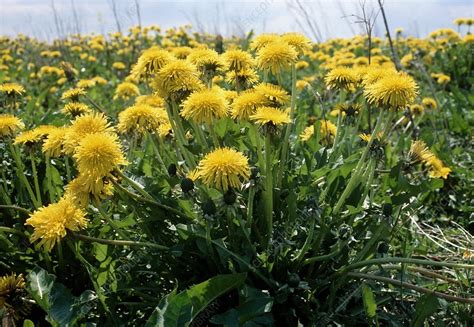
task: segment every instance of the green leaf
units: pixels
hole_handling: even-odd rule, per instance
[[[34,323],[30,320],[29,319],[25,319],[23,323],[23,327],[35,327]]]
[[[420,298],[415,306],[415,312],[413,316],[412,323],[412,327],[424,326],[425,320],[437,311],[440,305],[439,299],[435,296],[431,294],[426,294]]]
[[[246,273],[237,274],[218,275],[202,283],[196,285],[187,290],[175,295],[176,290],[161,300],[159,304],[155,309],[145,325],[147,327],[158,326],[156,327],[189,326],[194,318],[214,301],[218,297],[243,284],[246,278]]]
[[[363,302],[366,314],[371,321],[376,316],[376,312],[377,306],[374,295],[371,289],[366,283],[362,284],[362,292]]]
[[[62,284],[56,282],[56,276],[48,273],[40,267],[36,267],[27,275],[27,290],[31,296],[36,302],[48,315],[48,319],[53,325],[64,326],[71,326],[75,325],[76,321],[81,318],[93,308],[89,303],[96,299],[95,294],[89,290],[84,291],[79,298],[73,296],[69,290]]]

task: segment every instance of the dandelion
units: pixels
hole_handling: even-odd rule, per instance
[[[31,305],[26,301],[24,301],[24,298],[27,293],[26,288],[26,283],[24,278],[22,274],[16,275],[16,273],[11,273],[10,275],[0,276],[0,311],[6,312],[6,317],[11,316],[15,320],[19,320],[22,316],[26,316],[30,313]],[[8,320],[6,320],[6,324],[8,325]]]
[[[27,219],[25,225],[33,226],[34,230],[30,240],[33,242],[40,240],[38,245],[43,247],[46,251],[50,251],[60,240],[66,236],[67,230],[74,231],[79,231],[87,226],[87,220],[85,216],[85,212],[79,208],[77,208],[72,199],[68,197],[63,197],[57,202],[41,208],[36,211]]]
[[[417,141],[412,141],[408,155],[409,160],[413,163],[422,162],[427,162],[430,158],[434,156],[423,141],[421,140],[415,140]]]
[[[79,88],[87,89],[95,86],[96,84],[95,80],[89,79],[82,79],[84,80],[80,80],[76,83],[76,87]],[[58,79],[58,83],[59,85],[59,81]]]
[[[305,142],[309,140],[314,134],[315,130],[313,125],[310,126],[306,127],[303,131],[299,136],[301,140]]]
[[[73,121],[65,136],[64,143],[64,152],[69,155],[73,154],[80,141],[87,135],[91,134],[100,133],[109,133],[113,131],[104,114],[100,113],[92,113],[79,116]]]
[[[15,137],[14,144],[31,145],[32,145],[41,141],[45,138],[46,138],[49,133],[58,128],[58,127],[47,125],[41,125],[31,130],[25,131]]]
[[[290,99],[288,92],[279,86],[268,83],[261,83],[254,87],[254,91],[258,94],[262,95],[266,99],[268,100],[268,105],[273,106],[281,106],[288,103]]]
[[[265,106],[267,104],[267,99],[260,93],[255,92],[255,90],[249,90],[242,93],[234,99],[231,108],[231,115],[234,119],[238,118],[242,120],[246,120],[249,119],[250,115],[254,114],[257,108],[261,106]]]
[[[230,188],[240,188],[241,184],[241,180],[247,181],[250,176],[250,170],[247,157],[242,153],[230,148],[218,148],[212,152],[207,154],[199,163],[197,170],[197,174],[204,184],[215,188],[225,192]]]
[[[148,77],[156,73],[163,67],[168,63],[174,59],[172,55],[167,51],[156,46],[146,50],[142,53],[138,59],[137,63],[132,69],[132,74],[135,78],[140,79],[144,77]]]
[[[68,184],[65,188],[65,192],[64,196],[69,198],[73,200],[76,205],[81,208],[85,208],[88,204],[91,198],[101,201],[113,195],[114,191],[113,185],[109,182],[103,179],[99,179],[91,184],[89,176],[79,174],[79,176],[72,180]]]
[[[356,103],[340,103],[339,105],[338,103],[330,113],[331,116],[335,116],[337,117],[340,113],[343,117],[344,116],[352,117],[356,115],[360,112],[362,108],[360,104]]]
[[[356,84],[357,80],[357,76],[354,70],[350,68],[346,67],[337,67],[333,69],[326,75],[325,80],[326,85],[330,88],[347,89],[347,90],[351,88]]]
[[[17,132],[25,127],[24,123],[18,118],[13,115],[9,114],[0,114],[0,138],[9,137],[10,137],[14,136]]]
[[[79,100],[79,96],[82,96],[86,94],[86,91],[82,88],[73,88],[63,93],[61,99],[64,100],[70,100],[74,102],[76,102]]]
[[[422,105],[427,109],[436,109],[437,107],[437,103],[434,99],[429,97],[426,97],[422,99]]]
[[[224,62],[216,51],[209,49],[203,48],[205,49],[197,49],[193,51],[187,56],[187,60],[193,64],[197,67],[199,71],[201,71],[203,75],[208,76],[213,76],[218,70],[222,70],[224,67]]]
[[[230,84],[236,86],[238,90],[242,88],[247,88],[256,83],[259,81],[259,77],[257,73],[254,69],[248,69],[236,70],[232,70],[227,73],[226,76],[226,81]]]
[[[240,72],[249,70],[253,70],[252,69],[254,65],[254,60],[249,53],[242,50],[236,49],[227,50],[222,56],[227,68],[229,71]]]
[[[87,135],[80,141],[76,150],[73,156],[76,160],[79,173],[85,176],[88,176],[90,181],[92,182],[107,176],[112,171],[122,165],[126,165],[127,163],[124,157],[121,146],[116,135],[109,133],[95,133]]]
[[[437,83],[441,85],[444,85],[450,82],[451,80],[450,76],[444,74],[440,74],[437,79]]]
[[[435,156],[433,154],[433,156],[429,158],[426,160],[426,164],[428,167],[428,171],[429,177],[434,178],[440,178],[447,179],[448,175],[450,174],[451,170],[450,168],[445,166],[442,161]]]
[[[201,89],[203,87],[202,83],[199,79],[199,74],[196,67],[192,64],[183,60],[173,60],[164,66],[156,75],[152,84],[155,90],[164,98],[172,96],[183,97],[194,91]]]
[[[331,122],[327,120],[320,120],[320,132],[322,140],[326,141],[328,143],[332,143],[333,140],[337,132],[337,127]]]
[[[280,40],[280,36],[276,35],[278,34],[273,34],[265,33],[257,36],[253,39],[250,45],[250,49],[257,51],[257,52],[269,44]]]
[[[132,97],[139,96],[140,94],[139,88],[134,84],[130,82],[121,82],[117,87],[113,98],[114,100],[119,99],[127,100],[131,98]]]
[[[68,128],[66,127],[62,127],[51,130],[44,140],[42,147],[42,152],[46,154],[52,158],[60,156],[63,151],[64,142],[67,134]]]
[[[384,77],[373,84],[367,85],[365,88],[364,94],[368,102],[380,106],[396,109],[405,107],[413,102],[418,92],[418,86],[412,77],[404,73],[400,73],[396,74],[391,74]]]
[[[271,107],[266,107],[261,107],[257,108],[256,112],[248,118],[254,121],[258,124],[263,126],[266,125],[273,126],[277,126],[287,124],[291,122],[289,115],[287,111],[283,111],[279,109]]]
[[[137,97],[135,100],[135,105],[142,105],[140,104],[151,106],[157,108],[164,108],[165,103],[163,98],[156,95],[144,95]]]
[[[112,64],[112,68],[116,69],[117,70],[123,70],[127,67],[126,66],[123,62],[115,62]]]
[[[86,104],[79,102],[68,102],[61,110],[61,112],[70,116],[75,117],[84,114],[93,112],[92,111],[92,109]]]
[[[292,64],[296,63],[297,59],[297,53],[295,49],[287,43],[283,41],[276,41],[268,44],[264,47],[259,50],[257,54],[257,64],[258,68],[266,72],[270,71],[273,75],[277,76],[281,74],[284,70],[288,70]]]
[[[281,36],[282,40],[286,42],[290,45],[295,48],[299,55],[306,53],[311,50],[311,41],[307,37],[302,34],[298,33],[286,33]]]
[[[200,124],[205,123],[210,124],[213,119],[219,119],[228,115],[228,104],[222,92],[219,88],[216,87],[212,89],[206,89],[192,93],[182,104],[181,116],[188,120],[192,120]]]
[[[25,92],[25,91],[24,87],[16,83],[2,83],[4,84],[0,84],[0,93],[4,93],[5,94],[8,96],[14,96],[18,95],[19,96],[23,95]]]
[[[164,112],[164,110],[155,108],[145,104],[139,104],[130,107],[119,113],[118,120],[119,118],[119,122],[117,126],[118,131],[122,133],[133,133],[135,130],[138,134],[142,135],[148,132],[153,132],[158,129],[160,124],[166,122],[166,120],[160,112]]]

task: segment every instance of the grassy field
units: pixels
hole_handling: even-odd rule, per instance
[[[473,35],[469,33],[473,19],[457,19],[452,28],[433,31],[427,38],[413,38],[399,29],[386,38],[359,36],[316,43],[297,33],[249,35],[243,38],[194,33],[188,26],[164,31],[157,26],[131,28],[127,34],[77,35],[50,44],[21,35],[0,38],[0,309],[3,326],[297,326],[473,326],[474,223],[473,218]]]

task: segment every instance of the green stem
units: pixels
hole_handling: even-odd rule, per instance
[[[160,250],[169,250],[169,248],[165,246],[157,244],[150,242],[144,242],[125,240],[114,240],[104,239],[88,236],[74,232],[70,231],[71,235],[73,235],[76,239],[89,242],[93,242],[101,244],[120,246],[132,246],[151,247]]]
[[[280,161],[280,165],[278,171],[276,187],[280,188],[283,177],[283,174],[286,169],[287,160],[288,156],[289,142],[289,138],[291,134],[294,123],[294,119],[296,103],[296,69],[295,64],[292,64],[291,70],[292,78],[290,110],[290,123],[286,127],[284,136],[283,140],[281,156]]]
[[[272,148],[271,139],[271,134],[267,132],[265,136],[265,196],[265,216],[266,236],[267,241],[271,240],[272,235],[273,219],[273,186],[272,155],[271,146]]]
[[[474,265],[457,263],[433,261],[429,260],[417,259],[401,257],[389,257],[385,258],[380,258],[357,262],[349,265],[342,270],[346,271],[362,267],[387,263],[403,263],[434,266],[442,267],[455,268],[474,269]]]
[[[31,215],[31,212],[27,209],[14,205],[0,205],[0,209],[10,209],[19,211],[24,213],[28,215]]]
[[[349,196],[358,183],[362,168],[373,142],[381,126],[382,117],[384,112],[381,109],[379,115],[371,137],[356,167],[353,172],[349,181],[345,189],[339,199],[333,211],[334,214],[338,214],[348,196]]]
[[[6,227],[2,226],[0,226],[0,232],[4,232],[6,233],[18,235],[24,237],[26,237],[23,233],[13,228]]]
[[[14,158],[17,167],[17,171],[19,179],[23,183],[26,188],[32,202],[35,208],[38,208],[42,206],[38,203],[38,202],[31,186],[27,179],[25,174],[24,171],[24,167],[16,149],[16,148],[10,140],[9,144],[10,150]]]
[[[39,185],[38,177],[37,172],[35,161],[35,159],[31,150],[29,155],[32,168],[32,172],[34,181],[35,192],[36,194],[36,198],[39,204],[42,205],[41,192]]]
[[[406,288],[420,292],[420,293],[431,294],[437,297],[442,298],[448,301],[457,302],[463,303],[474,304],[474,298],[462,298],[446,294],[429,289],[415,285],[402,281],[393,279],[386,277],[369,274],[350,272],[348,276],[361,279],[366,279],[378,281],[385,283],[394,285]]]

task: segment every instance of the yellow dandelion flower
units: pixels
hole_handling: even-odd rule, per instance
[[[61,110],[61,112],[70,116],[75,117],[84,114],[93,112],[92,111],[92,109],[86,104],[79,102],[68,102]]]
[[[25,91],[24,87],[16,83],[2,83],[4,84],[0,84],[0,93],[4,93],[8,96],[20,95],[18,96],[24,95]]]
[[[388,75],[395,74],[398,72],[394,69],[387,69],[382,67],[376,66],[369,66],[362,77],[362,85],[365,86],[376,83],[378,81],[383,78],[387,76]]]
[[[335,116],[336,118],[340,113],[344,116],[354,116],[358,114],[361,110],[362,108],[360,104],[356,103],[338,103],[330,113],[331,116]]]
[[[199,74],[196,67],[192,64],[183,60],[173,60],[164,66],[156,75],[152,85],[157,92],[164,98],[175,95],[180,96],[187,95],[192,92],[201,89],[203,85],[199,78]]]
[[[105,78],[98,76],[95,77],[91,79],[98,85],[103,85],[107,84],[107,80]]]
[[[72,180],[67,184],[65,188],[65,192],[64,196],[69,198],[73,200],[78,207],[85,208],[88,204],[91,197],[98,200],[103,200],[113,195],[114,191],[113,184],[106,182],[101,179],[91,185],[88,177],[83,175],[79,174],[79,176]]]
[[[82,96],[86,94],[86,91],[82,88],[75,88],[68,90],[63,93],[61,99],[64,100],[78,101],[80,95],[81,96]]]
[[[304,90],[304,89],[310,85],[310,83],[308,81],[304,80],[297,80],[296,83],[296,88],[300,91]]]
[[[306,68],[309,67],[309,63],[306,61],[299,61],[295,64],[295,68],[298,70],[301,70]]]
[[[297,50],[297,52],[301,55],[311,50],[311,40],[302,34],[298,33],[286,33],[281,36],[282,40],[286,42]]]
[[[113,63],[112,64],[112,68],[113,68],[117,70],[122,70],[126,69],[126,65],[122,62],[115,62]]]
[[[362,133],[358,135],[360,139],[368,143],[371,140],[372,136],[371,134],[363,133]],[[377,132],[376,140],[380,141],[382,138],[383,134],[384,133],[380,132],[378,134]]]
[[[433,154],[433,156],[428,159],[427,158],[426,164],[428,167],[428,171],[429,177],[434,178],[440,178],[447,179],[448,175],[450,174],[451,170],[450,168],[445,166],[442,161],[435,156]]]
[[[179,47],[175,47],[171,49],[170,50],[170,51],[176,58],[181,59],[186,59],[187,57],[193,50],[191,47],[183,46]]]
[[[268,83],[260,83],[254,87],[254,91],[259,94],[263,96],[264,98],[268,100],[268,104],[271,106],[281,106],[288,103],[290,99],[289,93],[280,86]]]
[[[160,125],[158,129],[158,133],[161,138],[165,138],[168,136],[172,135],[172,127],[170,123],[168,122],[165,123]]]
[[[422,105],[427,109],[436,109],[437,107],[437,103],[435,99],[428,97],[426,97],[422,99]]]
[[[223,90],[223,92],[224,96],[228,103],[233,103],[234,99],[238,97],[239,96],[238,92],[231,90]]]
[[[367,85],[365,88],[364,94],[368,102],[380,106],[396,109],[403,108],[412,103],[418,93],[418,86],[412,77],[404,73],[399,73],[397,74],[389,74],[373,84]]]
[[[72,199],[64,197],[57,202],[41,208],[36,211],[27,219],[25,225],[33,226],[34,230],[31,239],[32,243],[40,239],[39,246],[43,246],[45,250],[49,251],[67,234],[67,230],[75,231],[79,231],[87,226],[87,221],[84,211],[76,207]]]
[[[151,106],[157,108],[164,108],[165,104],[164,100],[163,98],[156,95],[144,95],[137,97],[135,100],[135,105],[146,105]]]
[[[288,70],[292,64],[296,63],[297,59],[297,53],[295,49],[287,43],[283,41],[277,41],[268,44],[264,47],[259,50],[257,54],[257,64],[258,68],[264,71],[269,71],[276,76],[281,74],[284,70]]]
[[[437,79],[437,83],[441,85],[444,85],[450,82],[451,80],[450,76],[444,74],[440,74]]]
[[[79,88],[86,89],[94,87],[96,84],[96,82],[94,80],[90,79],[81,79],[83,80],[79,80],[76,84],[76,87]]]
[[[188,55],[186,60],[195,65],[198,69],[200,71],[204,74],[215,74],[217,70],[222,70],[224,67],[224,62],[216,51],[211,49],[204,48],[202,49],[195,49]]]
[[[58,127],[47,125],[41,125],[31,130],[25,131],[15,137],[14,144],[31,145],[35,143],[41,142],[43,139],[47,137],[47,135],[58,128]]]
[[[238,72],[252,69],[254,65],[254,60],[249,53],[239,49],[232,49],[226,51],[222,56],[228,70],[232,71],[236,71]]]
[[[257,73],[254,69],[248,69],[234,70],[230,70],[226,75],[226,82],[234,86],[238,89],[247,88],[259,81],[259,77]]]
[[[303,131],[299,136],[301,140],[305,142],[309,140],[314,134],[315,130],[313,125],[310,126],[306,127]]]
[[[14,136],[17,132],[25,127],[24,123],[18,118],[13,115],[9,114],[0,114],[0,138],[9,137]]]
[[[130,82],[121,82],[117,87],[113,98],[114,100],[118,99],[122,99],[127,100],[133,97],[141,95],[138,86]]]
[[[327,139],[329,142],[333,142],[332,141],[335,136],[337,132],[337,127],[331,122],[327,120],[320,120],[320,130],[321,138],[326,141]]]
[[[52,158],[60,156],[63,150],[64,143],[68,128],[64,127],[60,127],[50,131],[46,137],[43,142],[42,148],[42,152],[46,154]]]
[[[0,310],[2,310],[6,316],[10,315],[13,319],[18,320],[23,316],[27,316],[30,312],[31,307],[29,303],[25,301],[22,301],[22,299],[26,294],[26,283],[24,278],[22,274],[16,275],[16,273],[11,273],[10,275],[0,276]],[[8,318],[7,321],[6,325],[8,325]]]
[[[263,106],[265,107],[258,107],[255,113],[248,118],[263,126],[268,124],[272,126],[277,126],[287,124],[291,122],[288,112],[276,108]]]
[[[220,88],[215,87],[212,89],[206,89],[192,93],[182,104],[181,116],[188,120],[192,120],[200,124],[205,123],[210,124],[213,119],[219,119],[228,115],[228,104]]]
[[[422,105],[418,104],[411,104],[413,105],[409,105],[409,109],[411,113],[413,116],[417,116],[421,115],[424,111],[424,107]]]
[[[65,136],[64,145],[64,152],[69,155],[73,154],[80,141],[87,135],[91,134],[100,133],[108,133],[113,131],[104,114],[100,113],[92,113],[83,115],[77,117],[72,123]]]
[[[73,156],[76,160],[79,173],[88,177],[90,181],[96,181],[96,180],[106,176],[112,171],[122,165],[127,164],[122,151],[122,148],[117,137],[113,134],[109,133],[96,133],[87,135],[80,141],[76,150]]]
[[[336,67],[327,73],[325,80],[326,85],[330,88],[349,89],[355,85],[358,79],[355,70],[351,68],[347,67]]]
[[[144,77],[147,77],[158,72],[161,68],[174,59],[172,55],[167,51],[155,46],[144,51],[140,56],[138,60],[136,65],[132,69],[132,74],[135,78],[140,79]]]
[[[242,153],[230,148],[219,148],[208,154],[200,161],[197,169],[197,173],[199,177],[206,185],[220,190],[225,192],[230,188],[240,188],[241,184],[241,179],[248,180],[250,176],[250,171],[247,157]]]
[[[280,36],[276,34],[265,33],[257,36],[253,39],[249,47],[253,50],[258,51],[269,44],[280,40]]]
[[[118,117],[119,121],[117,127],[118,131],[122,133],[132,133],[136,131],[138,134],[142,135],[148,132],[153,132],[158,129],[159,125],[163,122],[163,116],[159,114],[161,110],[145,104],[140,104],[129,107],[123,111],[119,113]]]
[[[231,115],[234,119],[238,118],[242,120],[246,120],[249,119],[250,115],[254,114],[257,108],[268,104],[267,99],[260,93],[258,93],[253,90],[249,90],[242,93],[236,97],[233,101],[231,108]]]
[[[408,155],[409,159],[412,163],[423,162],[428,162],[429,159],[435,155],[429,150],[424,141],[420,140],[415,140],[417,141],[412,141]]]

